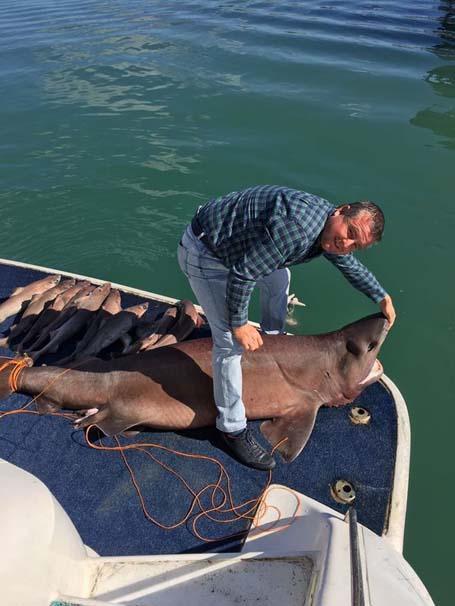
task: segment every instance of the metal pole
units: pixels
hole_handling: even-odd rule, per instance
[[[357,515],[356,511],[354,507],[350,507],[348,511],[349,530],[350,538],[351,570],[351,580],[352,602],[352,606],[365,606],[363,580],[360,555],[358,536]]]

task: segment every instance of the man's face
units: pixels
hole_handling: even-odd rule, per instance
[[[343,206],[336,209],[334,213],[328,219],[321,234],[321,246],[324,252],[342,255],[367,247],[372,244],[370,221],[368,214],[361,214],[355,218],[348,218],[343,215],[343,209],[347,206]]]

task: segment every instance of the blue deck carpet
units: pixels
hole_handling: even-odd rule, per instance
[[[128,472],[118,452],[95,451],[86,445],[83,432],[74,430],[70,421],[58,417],[30,415],[11,415],[0,420],[0,457],[32,473],[44,482],[69,515],[85,543],[101,555],[121,555],[183,553],[210,551],[238,551],[241,546],[241,538],[223,538],[249,528],[246,520],[230,524],[218,524],[202,519],[197,527],[201,535],[218,539],[211,543],[202,542],[193,532],[191,516],[186,524],[174,530],[163,530],[145,518]],[[358,521],[381,535],[385,522],[393,477],[397,432],[395,407],[388,390],[380,383],[375,383],[362,393],[358,401],[372,414],[372,422],[365,426],[353,425],[348,418],[349,407],[320,409],[314,430],[306,447],[293,463],[287,464],[278,456],[278,464],[273,473],[272,482],[287,485],[343,513],[347,507],[334,502],[330,493],[330,485],[338,478],[347,479],[355,486]],[[217,458],[226,468],[230,476],[234,503],[238,504],[259,495],[265,485],[267,473],[251,470],[234,461],[222,448],[213,428],[182,433],[166,432],[145,432],[133,439],[121,438],[122,443],[151,442],[187,453],[208,455]],[[127,457],[141,486],[150,514],[164,525],[171,525],[185,516],[192,498],[174,476],[160,467],[143,452],[129,451]],[[198,460],[184,460],[171,454],[153,450],[155,456],[179,471],[195,491],[218,479],[218,468],[209,462]],[[9,295],[16,286],[27,284],[45,275],[40,272],[0,264],[0,301]],[[0,402],[0,411],[21,407],[29,398],[16,394]],[[122,302],[124,307],[143,300],[123,293]],[[163,311],[163,304],[150,305],[148,313],[151,317]],[[6,331],[13,318],[0,325],[0,330]],[[8,349],[0,349],[0,355],[13,355]],[[114,441],[102,438],[103,445],[114,445]],[[251,425],[259,438],[258,422]],[[205,498],[205,507],[211,507],[210,498]]]

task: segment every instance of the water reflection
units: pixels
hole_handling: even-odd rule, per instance
[[[440,110],[432,106],[418,112],[410,121],[412,125],[428,129],[440,138],[440,144],[449,149],[455,149],[455,107],[449,102],[442,100],[437,106],[445,105]],[[441,3],[438,8],[441,14],[438,19],[439,25],[435,31],[439,39],[438,43],[428,49],[444,61],[453,61],[455,57],[455,0],[449,0]],[[455,98],[455,63],[440,65],[428,71],[425,81],[429,83],[437,96],[449,99]]]
[[[453,59],[455,55],[455,0],[447,0],[439,4],[439,11],[442,13],[439,19],[440,26],[437,28],[436,32],[441,39],[441,43],[437,44],[432,50],[434,52],[440,57],[446,59]]]
[[[191,116],[194,106],[188,101],[186,75],[181,73],[181,54],[185,51],[181,47],[163,39],[155,32],[137,32],[120,35],[111,28],[105,31],[99,28],[99,22],[95,22],[75,44],[58,38],[36,51],[40,65],[44,67],[42,86],[48,106],[58,111],[69,105],[74,109],[70,128],[74,134],[73,138],[65,142],[65,149],[56,149],[53,140],[49,140],[49,149],[40,148],[35,154],[69,159],[80,150],[80,139],[86,131],[95,128],[105,138],[109,138],[113,157],[121,157],[115,152],[128,147],[127,163],[136,167],[161,172],[173,172],[185,175],[190,173],[193,165],[200,162],[200,121],[182,119],[182,114]],[[182,110],[184,96],[187,101]],[[178,125],[178,137],[174,136]]]
[[[455,109],[446,111],[447,112],[436,111],[428,108],[417,113],[415,117],[409,122],[414,125],[432,130],[435,135],[445,138],[440,142],[440,144],[448,149],[455,149]]]
[[[425,80],[432,85],[433,89],[436,94],[448,97],[455,97],[455,65],[444,65],[430,70]]]

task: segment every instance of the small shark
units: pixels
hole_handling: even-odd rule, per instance
[[[0,305],[0,323],[21,311],[26,304],[31,300],[34,295],[40,294],[60,283],[61,275],[51,275],[34,282],[26,286],[15,289],[14,293],[2,303]]]

